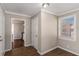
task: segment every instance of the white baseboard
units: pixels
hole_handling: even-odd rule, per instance
[[[6,52],[11,50],[12,49],[8,49],[6,50],[4,51]]]
[[[43,52],[37,51],[40,55],[43,55],[57,48],[59,48],[69,52],[79,56],[79,53],[74,52],[68,49],[64,48],[60,46],[56,46],[56,47],[50,49]]]
[[[43,55],[59,47],[56,47],[58,46],[55,47],[50,49],[43,52],[37,51],[40,55]]]
[[[37,52],[41,55],[42,55],[40,51],[37,50]]]
[[[74,52],[68,49],[64,48],[60,46],[55,46],[57,47],[54,47],[50,49],[43,52],[41,52],[37,50],[37,52],[41,55],[43,55],[57,48],[59,48],[69,52],[79,56],[79,53]],[[4,53],[2,51],[2,54],[0,54],[1,55],[2,55],[6,52],[6,51],[10,51],[12,49],[9,49],[7,50],[6,49]],[[28,44],[24,47],[28,47],[32,45],[31,44]]]
[[[0,56],[4,56],[5,52],[12,50],[10,49],[6,50],[2,51],[4,52],[0,52]]]
[[[60,46],[57,47],[59,48],[69,52],[79,56],[79,53],[74,52],[68,49],[64,48]]]
[[[27,47],[31,46],[31,44],[27,44],[27,45],[24,46]]]
[[[31,44],[27,44],[27,45],[24,46],[27,47],[31,46]],[[6,50],[4,51],[6,52],[11,50],[12,49],[8,49]]]

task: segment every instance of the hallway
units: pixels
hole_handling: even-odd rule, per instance
[[[1,17],[0,23],[1,21],[0,25],[1,29],[0,30],[0,51],[1,51],[0,55],[4,55],[5,50],[6,51],[5,56],[35,56],[43,55],[46,56],[72,56],[79,55],[79,32],[77,32],[79,29],[79,10],[75,11],[72,10],[74,10],[78,8],[79,8],[79,4],[74,4],[76,3],[70,4],[71,3],[65,4],[65,3],[63,4],[43,3],[41,6],[40,3],[23,3],[25,4],[19,3],[21,4],[16,3],[10,4],[8,3],[4,4],[6,3],[1,3],[0,9],[1,14],[0,15],[1,15],[0,19]],[[40,8],[45,4],[49,5],[48,7],[44,9],[45,8]],[[32,47],[26,47],[28,46],[34,46]],[[56,49],[52,50],[52,49],[56,47]],[[70,53],[66,51],[70,51],[72,53]],[[24,39],[22,40],[19,39]],[[70,9],[70,13],[69,11]],[[67,10],[67,14],[66,12]],[[4,12],[5,11],[7,12]],[[53,14],[54,13],[56,14]],[[63,49],[65,50],[62,50]]]

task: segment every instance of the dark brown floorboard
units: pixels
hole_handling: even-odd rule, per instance
[[[26,47],[28,48],[24,47],[20,47],[22,48],[17,48],[12,50],[5,53],[5,56],[40,56],[40,55],[35,48],[31,47]],[[76,56],[76,55],[66,51],[59,48],[56,49],[49,52],[42,56]]]
[[[14,42],[12,42],[12,47],[15,48],[19,48],[24,46],[24,40],[22,39],[14,39]]]
[[[56,48],[56,49],[49,52],[44,55],[45,56],[76,56],[76,55],[66,51],[59,48]]]
[[[38,56],[40,54],[38,54],[36,49],[32,47],[26,47],[28,48],[24,47],[19,47],[21,48],[17,48],[12,50],[5,53],[5,56]]]

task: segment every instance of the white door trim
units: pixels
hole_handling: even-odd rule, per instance
[[[18,18],[17,20],[25,21],[24,22],[24,34],[25,32],[24,37],[24,43],[26,43],[26,19],[24,19]],[[12,48],[12,36],[11,39],[11,44],[10,42],[11,46],[11,50]],[[16,17],[12,17],[9,19],[14,18]],[[23,45],[26,46],[26,44]],[[12,26],[12,23],[11,24]]]

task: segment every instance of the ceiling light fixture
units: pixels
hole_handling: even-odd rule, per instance
[[[42,6],[43,7],[45,8],[49,6],[49,3],[43,3]]]

